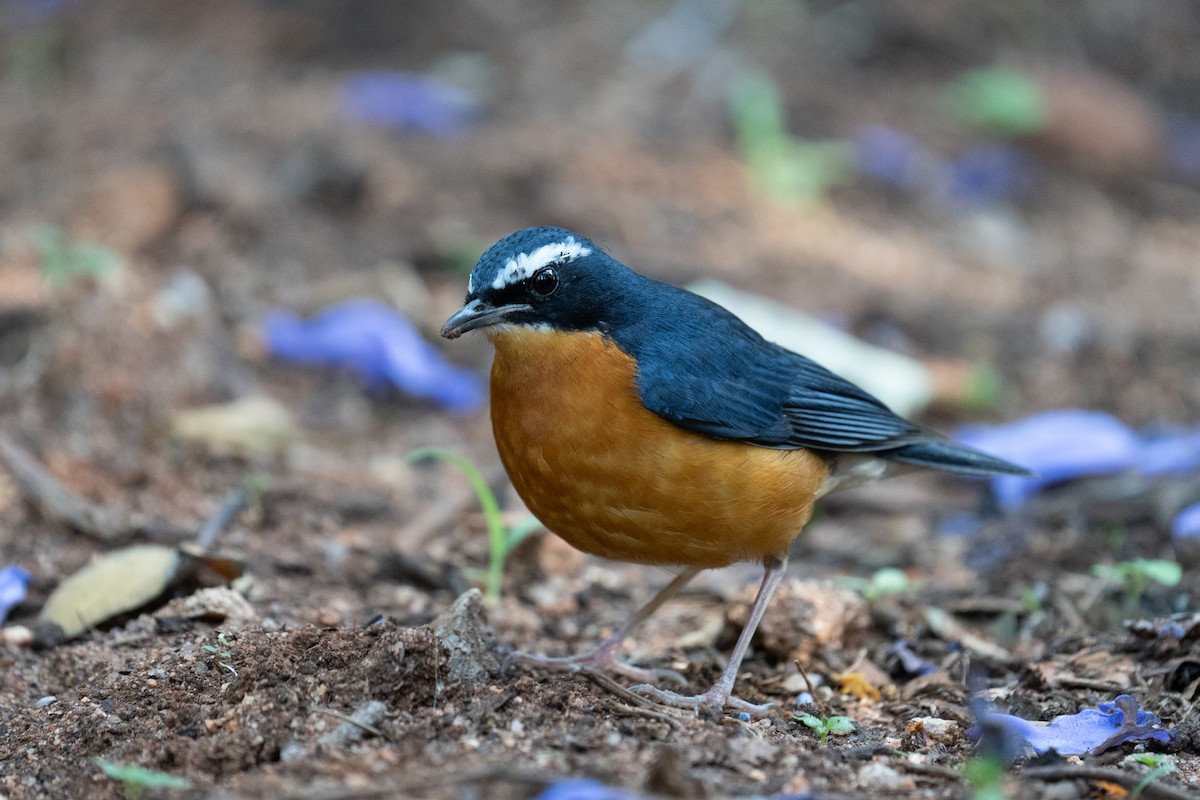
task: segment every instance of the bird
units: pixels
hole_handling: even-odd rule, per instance
[[[828,493],[917,467],[975,476],[1029,473],[1019,466],[953,442],[896,415],[881,400],[802,355],[770,342],[725,308],[694,293],[635,272],[583,235],[556,226],[525,228],[500,239],[483,253],[470,274],[463,306],[445,322],[440,335],[451,339],[480,330],[495,348],[490,377],[490,415],[499,457],[518,495],[545,527],[579,550],[609,559],[668,567],[676,577],[598,646],[580,655],[554,658],[521,653],[518,658],[552,666],[613,671],[639,682],[629,689],[664,705],[720,713],[727,709],[762,717],[771,707],[735,697],[733,687],[754,633],[788,565],[788,548],[812,516],[815,502]],[[763,564],[763,577],[746,622],[719,678],[710,689],[692,696],[654,686],[661,678],[684,681],[677,672],[637,668],[615,658],[622,641],[701,571],[746,561]]]

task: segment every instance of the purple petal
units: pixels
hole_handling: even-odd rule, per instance
[[[1008,714],[986,713],[972,731],[984,725],[1000,727],[1021,737],[1035,755],[1041,755],[1053,751],[1061,755],[1098,754],[1117,745],[1135,741],[1156,740],[1164,743],[1170,741],[1173,732],[1158,727],[1161,721],[1155,714],[1140,710],[1136,698],[1122,694],[1112,702],[1102,703],[1093,709],[1085,709],[1075,714],[1056,717],[1048,723],[1032,722]]]
[[[429,77],[402,72],[372,71],[358,73],[346,79],[342,88],[342,116],[349,121],[382,126],[398,131],[417,131],[443,136],[459,136],[471,132],[478,123],[480,112],[475,98],[465,90]]]
[[[1189,176],[1200,177],[1200,119],[1190,118],[1177,118],[1168,123],[1166,133],[1166,143],[1167,161],[1173,168]]]
[[[1200,468],[1200,428],[1190,431],[1177,431],[1144,438],[1135,460],[1134,467],[1144,475],[1174,474],[1194,471]]]
[[[884,125],[864,125],[854,130],[853,137],[859,173],[874,179],[909,190],[915,190],[925,183],[929,172],[940,169],[940,163],[934,155],[923,147],[911,136]]]
[[[431,400],[454,412],[468,412],[477,409],[483,402],[484,390],[480,380],[474,373],[446,363],[438,350],[423,339],[415,328],[393,308],[376,300],[360,299],[345,301],[330,307],[308,319],[302,319],[287,311],[272,311],[264,321],[262,331],[267,350],[272,357],[291,362],[347,369],[356,373],[369,389],[393,388],[418,398]]]
[[[905,673],[911,676],[922,676],[931,674],[936,671],[936,665],[929,661],[922,658],[912,650],[908,640],[897,640],[890,649],[891,654],[895,655]]]
[[[1126,425],[1108,414],[1081,410],[1056,410],[1037,414],[1007,425],[994,427],[972,426],[959,430],[957,441],[1027,467],[1037,473],[1034,477],[1000,476],[992,480],[992,488],[1000,507],[1012,510],[1022,505],[1030,496],[1048,485],[1083,476],[1109,474],[1134,467],[1142,445],[1135,433]]]
[[[535,800],[639,800],[640,796],[620,789],[608,787],[597,781],[589,779],[569,779],[556,782],[545,789]]]
[[[1172,524],[1172,539],[1194,539],[1200,536],[1200,503],[1196,503],[1185,508],[1177,514]]]
[[[1031,191],[1036,179],[1036,163],[1032,156],[1019,148],[1006,145],[981,145],[964,150],[949,163],[949,176],[948,199],[952,204],[977,206],[1021,197]]]
[[[27,587],[31,577],[28,572],[18,565],[8,565],[0,569],[0,622],[4,621],[11,610],[25,600],[27,592]]]

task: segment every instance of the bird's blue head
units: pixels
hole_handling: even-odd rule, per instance
[[[455,338],[468,331],[516,325],[564,330],[603,330],[606,326],[606,316],[627,285],[638,280],[639,276],[609,256],[587,238],[560,227],[532,227],[508,235],[494,244],[482,255],[471,274],[464,306],[445,323],[440,333],[447,338]]]

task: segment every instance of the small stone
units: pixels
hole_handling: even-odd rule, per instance
[[[449,654],[448,663],[449,679],[469,685],[477,684],[499,673],[500,667],[496,654],[494,637],[483,616],[482,593],[477,589],[470,589],[458,598],[452,607],[433,622],[430,626]]]
[[[221,586],[201,589],[188,596],[172,600],[161,609],[155,612],[153,616],[159,619],[199,619],[216,622],[221,621],[246,622],[256,620],[257,615],[254,609],[242,594],[228,587]]]
[[[881,762],[873,761],[861,768],[858,773],[858,785],[861,789],[886,790],[894,796],[894,792],[909,791],[915,789],[915,783],[912,778]]]
[[[321,736],[318,740],[318,744],[325,746],[347,746],[363,739],[367,732],[365,726],[375,727],[383,718],[387,711],[387,705],[375,699],[367,702],[350,715],[349,720],[341,723],[333,730]]]
[[[34,635],[31,629],[22,625],[11,625],[0,630],[0,642],[8,646],[21,647],[26,647],[31,645],[34,640]]]
[[[40,709],[47,707],[57,701],[57,697],[53,695],[47,695],[37,699],[35,706]]]
[[[962,739],[962,727],[956,721],[933,717],[914,717],[907,726],[907,732],[911,734],[922,732],[925,736],[934,741],[945,744],[951,744],[956,743]]]

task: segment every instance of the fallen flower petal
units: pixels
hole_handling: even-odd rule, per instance
[[[946,201],[955,207],[975,207],[1001,201],[1011,200],[1028,194],[1036,182],[1037,165],[1033,157],[1019,148],[1005,145],[980,145],[965,150],[948,163],[949,186]]]
[[[640,796],[621,789],[609,787],[597,781],[589,779],[567,779],[550,785],[534,800],[639,800]]]
[[[1029,468],[1036,474],[1032,477],[1002,476],[992,479],[992,489],[1001,508],[1009,510],[1022,506],[1030,496],[1051,484],[1082,476],[1108,474],[1131,468],[1136,462],[1141,445],[1134,431],[1111,415],[1083,410],[1055,410],[1034,415],[1007,425],[993,427],[971,426],[961,429],[955,439],[961,443]]]
[[[864,125],[855,130],[853,136],[858,170],[862,175],[908,190],[916,190],[933,183],[935,179],[944,169],[944,165],[930,152],[921,146],[917,140],[909,135],[884,125]]]
[[[31,576],[26,570],[17,565],[8,565],[0,569],[0,623],[4,620],[12,609],[24,601]]]
[[[262,325],[263,337],[268,353],[273,357],[298,363],[345,368],[357,373],[368,388],[378,390],[392,387],[416,398],[432,400],[450,411],[467,412],[476,410],[483,403],[484,391],[480,378],[470,371],[448,364],[434,346],[425,341],[411,323],[390,306],[375,300],[360,299],[345,301],[330,307],[308,319],[302,319],[288,311],[277,311],[270,313]]]
[[[910,643],[906,640],[901,639],[896,641],[889,650],[890,654],[896,658],[900,668],[908,676],[922,676],[932,674],[937,668],[935,664],[919,656],[912,648]]]
[[[418,131],[443,136],[455,136],[469,133],[477,124],[480,114],[476,99],[466,90],[429,77],[401,72],[371,71],[354,74],[344,82],[342,90],[342,114],[349,121],[378,125],[400,131]]]
[[[1008,737],[1019,736],[1036,756],[1054,751],[1061,755],[1099,754],[1118,745],[1130,742],[1153,740],[1165,743],[1170,741],[1174,732],[1159,727],[1161,721],[1155,714],[1140,710],[1137,699],[1129,695],[1121,695],[1111,702],[1098,704],[1096,708],[1084,709],[1076,714],[1059,716],[1048,722],[1028,721],[1012,715],[989,712],[980,715],[977,723],[967,733],[968,739],[979,740],[984,729],[1003,730]]]
[[[1134,467],[1140,474],[1149,475],[1175,474],[1194,471],[1200,467],[1200,427],[1193,430],[1174,431],[1146,436],[1142,439],[1140,448],[1135,459]]]

